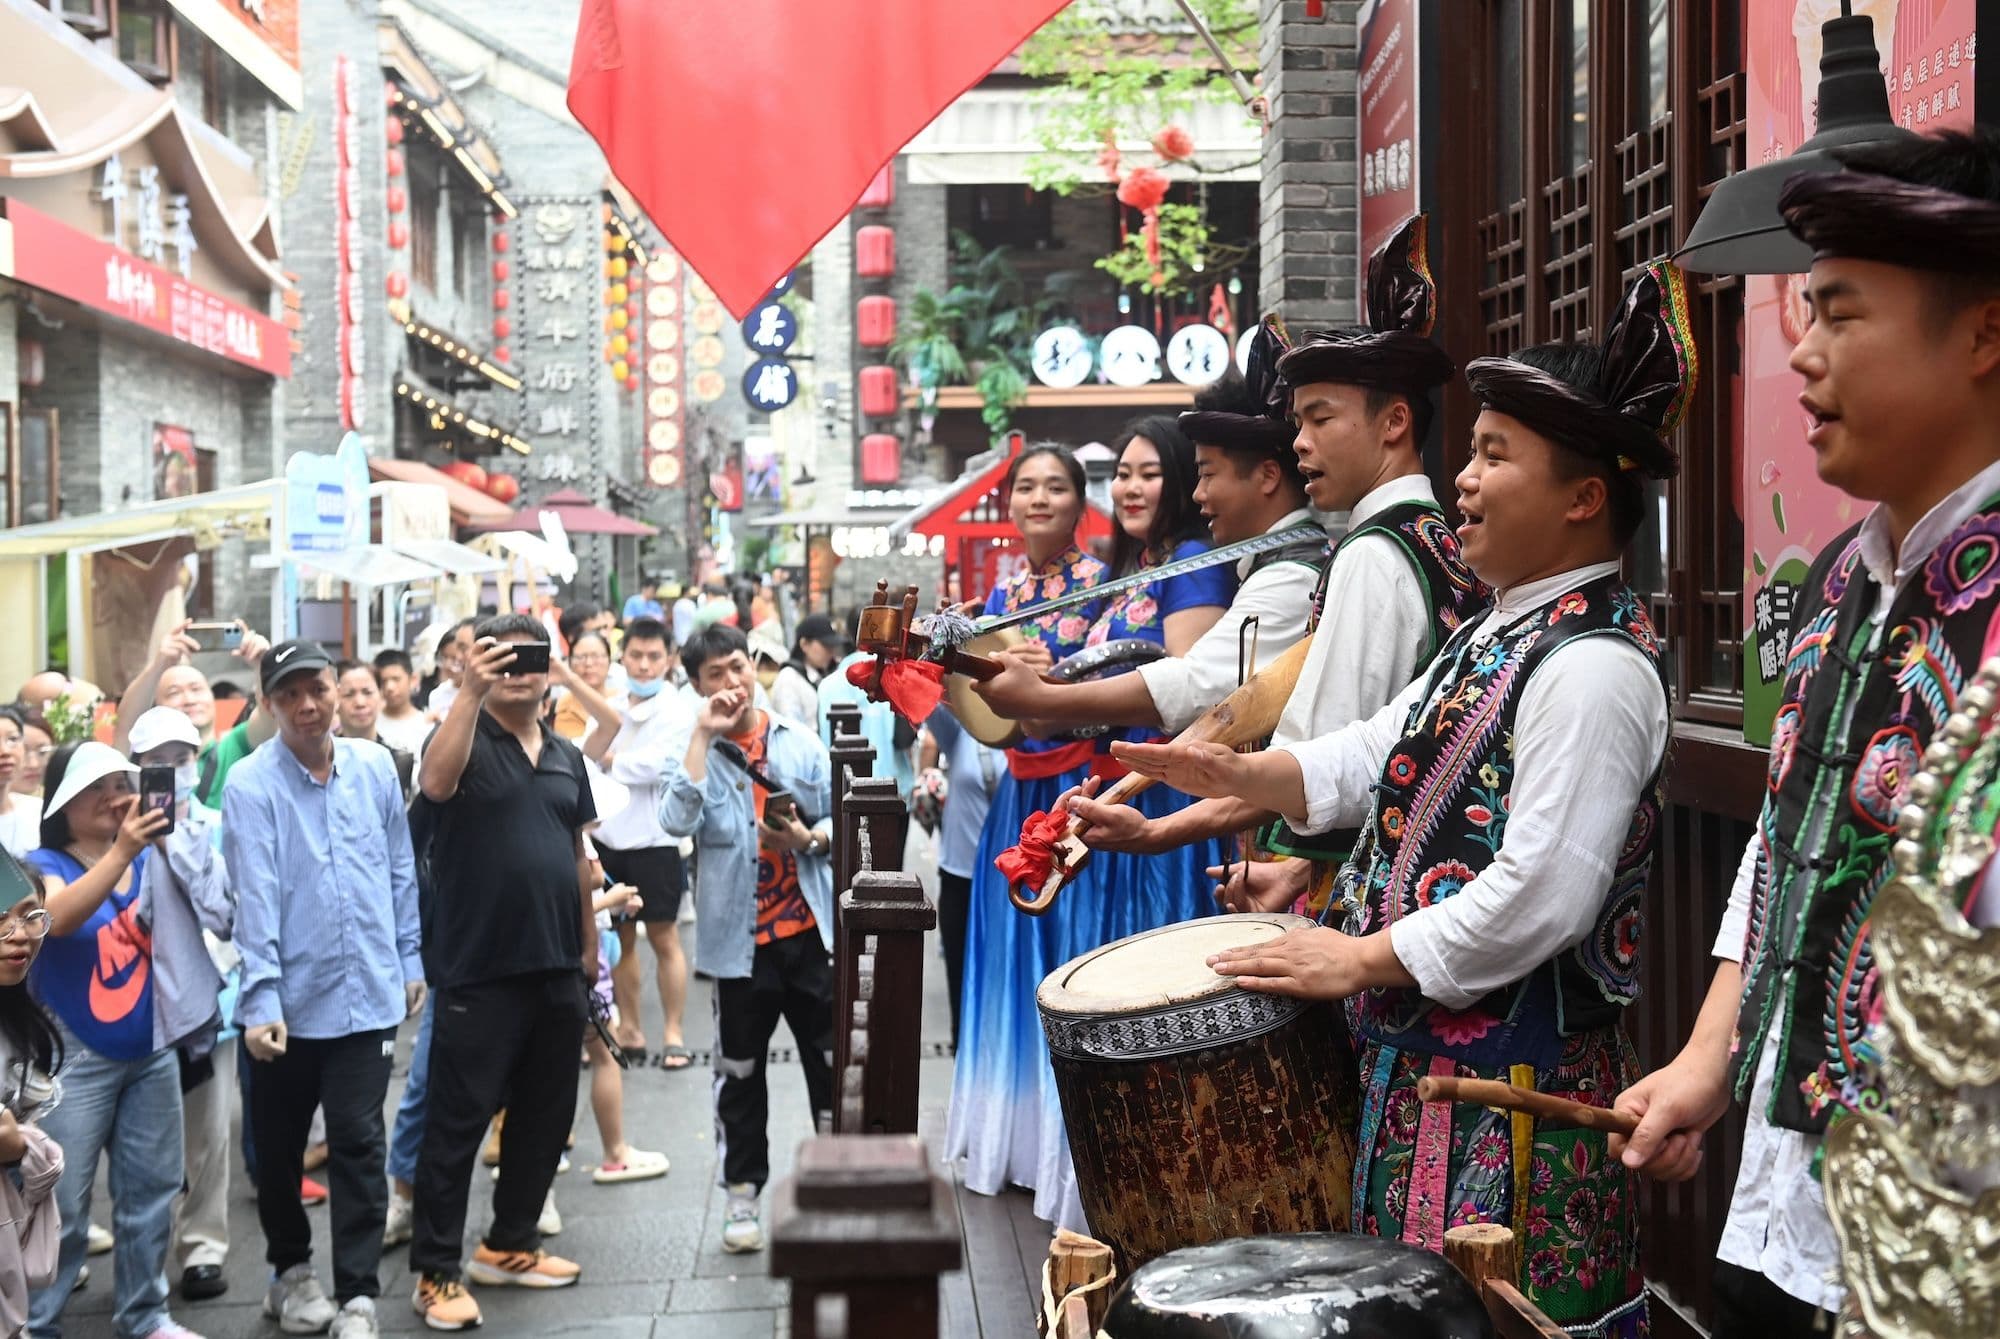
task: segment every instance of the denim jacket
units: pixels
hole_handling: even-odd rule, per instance
[[[753,785],[744,771],[711,747],[704,782],[691,781],[683,764],[693,735],[691,719],[666,742],[659,813],[660,824],[671,836],[695,838],[697,915],[694,968],[720,980],[751,976],[755,944],[758,850]],[[814,830],[831,836],[831,783],[828,750],[809,726],[769,712],[770,732],[764,766],[771,779],[788,790]],[[797,858],[800,887],[815,920],[823,943],[831,952],[834,908],[831,865],[827,855],[801,852]]]

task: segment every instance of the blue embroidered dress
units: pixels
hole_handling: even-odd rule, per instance
[[[1227,859],[1228,843],[1218,839],[1189,844],[1155,856],[1098,851],[1043,919],[1054,923],[1061,946],[1056,965],[1117,939],[1217,911],[1206,869]],[[1233,565],[1220,565],[1112,595],[1090,629],[1086,646],[1136,638],[1164,646],[1164,625],[1168,615],[1200,607],[1228,608],[1236,585]],[[1046,1083],[1040,1168],[1036,1184],[1036,1215],[1076,1231],[1088,1231],[1078,1194],[1057,1092]],[[1139,794],[1135,806],[1149,818],[1165,817],[1193,802],[1188,795],[1158,784]],[[1132,726],[1100,738],[1093,770],[1115,777],[1120,772],[1108,753],[1111,739],[1151,742],[1164,737],[1158,729]],[[1199,555],[1212,546],[1204,540],[1186,540],[1174,547],[1172,561]],[[1142,558],[1142,567],[1161,564]]]
[[[946,1135],[946,1157],[964,1159],[963,1184],[979,1193],[996,1194],[1012,1184],[1033,1188],[1039,1183],[1044,1113],[1057,1110],[1052,1076],[1034,994],[1046,974],[1071,956],[1057,916],[1030,917],[1015,911],[994,859],[1018,841],[1024,821],[1088,775],[1092,749],[1073,740],[1028,740],[1008,752],[1008,768],[995,787],[976,857],[966,933],[960,1032]],[[1072,545],[1038,570],[1017,577],[991,593],[983,612],[990,615],[1017,611],[1101,583],[1107,566]],[[1082,648],[1096,610],[1087,603],[1022,624],[1020,632],[1042,642],[1059,661]]]

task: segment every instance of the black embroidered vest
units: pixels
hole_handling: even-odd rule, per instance
[[[1415,573],[1426,602],[1427,642],[1414,669],[1419,674],[1428,669],[1438,651],[1460,627],[1490,604],[1490,592],[1464,564],[1456,537],[1437,504],[1428,500],[1409,500],[1391,505],[1348,532],[1332,547],[1320,572],[1308,620],[1308,636],[1316,632],[1324,610],[1330,574],[1339,551],[1363,535],[1385,535],[1399,546]],[[1319,834],[1298,834],[1282,818],[1266,827],[1259,844],[1276,853],[1336,863],[1346,860],[1360,833],[1353,829],[1338,829]]]
[[[1494,860],[1503,842],[1514,775],[1513,731],[1522,690],[1541,663],[1558,648],[1578,638],[1613,635],[1638,648],[1666,684],[1657,639],[1639,598],[1615,573],[1583,584],[1512,622],[1491,643],[1475,648],[1469,629],[1454,637],[1437,659],[1425,697],[1412,713],[1402,740],[1389,751],[1363,842],[1339,877],[1351,934],[1367,934],[1458,892]],[[1448,1010],[1409,988],[1370,991],[1353,1001],[1352,1019],[1363,1035],[1378,1041],[1483,1067],[1555,1064],[1564,1038],[1611,1024],[1638,992],[1637,954],[1643,896],[1657,832],[1663,757],[1640,798],[1592,932],[1579,944],[1524,972],[1523,978],[1463,1010]]]
[[[1867,920],[1874,896],[1890,875],[1897,814],[1929,740],[1956,705],[1959,692],[2000,630],[2000,498],[1995,498],[1947,537],[1894,597],[1878,626],[1870,617],[1884,593],[1862,568],[1857,526],[1822,552],[1798,597],[1783,697],[1774,724],[1743,959],[1744,992],[1736,1036],[1737,1093],[1748,1095],[1770,1028],[1778,1026],[1781,1047],[1768,1118],[1777,1126],[1811,1132],[1823,1130],[1836,1110],[1868,1106],[1871,1098],[1855,1055],[1879,995]]]

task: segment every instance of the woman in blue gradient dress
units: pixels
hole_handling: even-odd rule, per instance
[[[977,854],[967,922],[958,1047],[947,1127],[947,1157],[964,1159],[963,1182],[976,1192],[995,1195],[1011,1184],[1034,1188],[1039,1176],[1045,1108],[1051,1111],[1053,1080],[1034,995],[1045,974],[1069,957],[1059,918],[1023,916],[1012,905],[994,858],[1018,841],[1024,821],[1087,776],[1097,749],[1091,740],[1028,740],[1008,752],[1008,768],[995,787]],[[1109,569],[1079,548],[1075,537],[1085,511],[1083,468],[1065,447],[1038,443],[1017,456],[1002,485],[1012,521],[1023,540],[1029,569],[993,590],[984,609],[988,615],[1024,609],[1100,583]],[[1029,641],[1013,652],[1040,669],[1081,649],[1097,610],[1085,604],[1040,617],[1019,628]]]
[[[1116,939],[1217,911],[1207,868],[1226,859],[1224,842],[1208,839],[1154,856],[1098,851],[1049,912],[1062,945],[1059,963]],[[1143,416],[1127,425],[1117,442],[1118,464],[1111,492],[1116,527],[1111,555],[1114,574],[1121,577],[1209,550],[1208,525],[1192,497],[1196,481],[1194,448],[1171,416]],[[1225,564],[1155,582],[1108,597],[1085,640],[1088,647],[1121,640],[1144,640],[1162,646],[1169,655],[1181,655],[1224,614],[1235,590],[1234,567]],[[1035,1211],[1039,1216],[1076,1231],[1086,1230],[1057,1097],[1051,1083],[1046,1089]],[[1111,739],[1156,742],[1159,730],[1131,726],[1100,737],[1090,773],[1107,784],[1123,772],[1107,752]],[[1150,818],[1164,817],[1194,801],[1183,793],[1157,784],[1139,795],[1136,806]]]

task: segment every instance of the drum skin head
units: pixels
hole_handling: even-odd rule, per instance
[[[1493,1339],[1491,1323],[1474,1287],[1442,1257],[1405,1243],[1342,1233],[1303,1233],[1246,1238],[1175,1250],[1135,1270],[1110,1305],[1101,1332],[1105,1339],[1323,1339]]]
[[[1018,723],[995,712],[972,688],[972,680],[964,674],[949,674],[945,680],[945,699],[953,714],[970,734],[981,743],[995,748],[1009,748],[1020,744],[1025,737]],[[1009,627],[973,638],[957,649],[970,653],[988,656],[1021,644],[1024,637]]]
[[[1131,1013],[1209,997],[1241,989],[1206,966],[1206,958],[1219,950],[1272,940],[1314,923],[1308,918],[1286,914],[1257,913],[1201,917],[1128,937],[1071,960],[1046,976],[1036,995],[1042,1011],[1071,1016]]]

